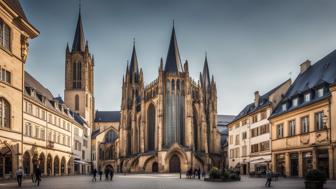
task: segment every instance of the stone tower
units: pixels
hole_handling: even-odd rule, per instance
[[[94,60],[93,56],[89,51],[88,43],[85,39],[82,21],[81,16],[81,12],[79,11],[78,19],[74,38],[71,50],[70,50],[68,44],[66,48],[65,67],[65,87],[64,96],[65,104],[85,118],[85,119],[92,128],[94,113]]]
[[[130,65],[127,64],[126,72],[123,79],[122,90],[121,118],[120,129],[121,147],[120,149],[122,157],[131,155],[140,151],[140,145],[138,137],[140,133],[140,126],[137,120],[139,120],[138,116],[140,115],[141,105],[143,90],[144,86],[143,79],[143,74],[141,68],[139,72],[139,68],[138,63],[135,46],[135,43],[133,43],[133,48],[131,58]]]

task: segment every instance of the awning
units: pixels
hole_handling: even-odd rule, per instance
[[[265,158],[267,159],[263,158],[259,158],[257,159],[251,160],[250,163],[252,164],[263,163],[267,163],[271,161],[271,159]]]
[[[78,160],[74,160],[75,163],[82,164],[90,164],[84,161]]]

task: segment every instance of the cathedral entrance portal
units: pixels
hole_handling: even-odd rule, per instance
[[[169,162],[169,172],[172,173],[176,173],[180,172],[181,168],[180,158],[179,158],[176,154],[172,156]]]

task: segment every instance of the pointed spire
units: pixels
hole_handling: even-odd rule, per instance
[[[67,42],[66,48],[66,52],[69,53],[70,52],[69,48],[69,44]]]
[[[173,23],[173,27],[170,42],[167,57],[166,61],[165,68],[164,67],[165,72],[172,72],[174,73],[183,71],[181,62],[180,55],[178,48],[174,25],[174,21]]]
[[[209,87],[210,83],[210,77],[209,70],[208,66],[207,53],[205,53],[205,58],[203,70],[203,75],[202,73],[203,79],[203,84],[206,90]]]
[[[82,21],[81,16],[81,10],[79,10],[78,20],[77,23],[76,30],[73,42],[72,49],[73,53],[74,51],[78,51],[83,52],[85,49],[85,39],[84,34]]]
[[[138,64],[136,52],[135,45],[135,38],[133,38],[133,48],[132,53],[130,67],[130,71],[129,69],[130,73],[131,80],[132,82],[133,76],[137,75],[135,76],[137,77],[139,73]],[[135,79],[137,79],[136,77]]]

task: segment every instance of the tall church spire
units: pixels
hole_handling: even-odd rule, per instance
[[[167,57],[165,66],[164,71],[167,72],[172,72],[174,73],[183,71],[180,57],[180,53],[179,53],[177,41],[175,32],[174,23],[173,26],[170,42]]]
[[[202,75],[203,81],[200,82],[203,82],[203,86],[205,87],[205,90],[206,88],[207,90],[210,85],[210,77],[208,63],[207,57],[207,53],[205,53],[205,59],[204,64],[203,71]]]
[[[78,51],[82,52],[85,51],[85,39],[84,34],[82,21],[81,16],[81,10],[79,10],[78,20],[77,23],[76,30],[73,42],[72,49],[73,52]]]
[[[135,39],[133,39],[133,47],[131,59],[130,66],[130,80],[133,81],[133,76],[134,77],[135,77],[134,79],[137,80],[138,78],[139,71],[138,67],[138,63],[137,58],[135,46]]]

